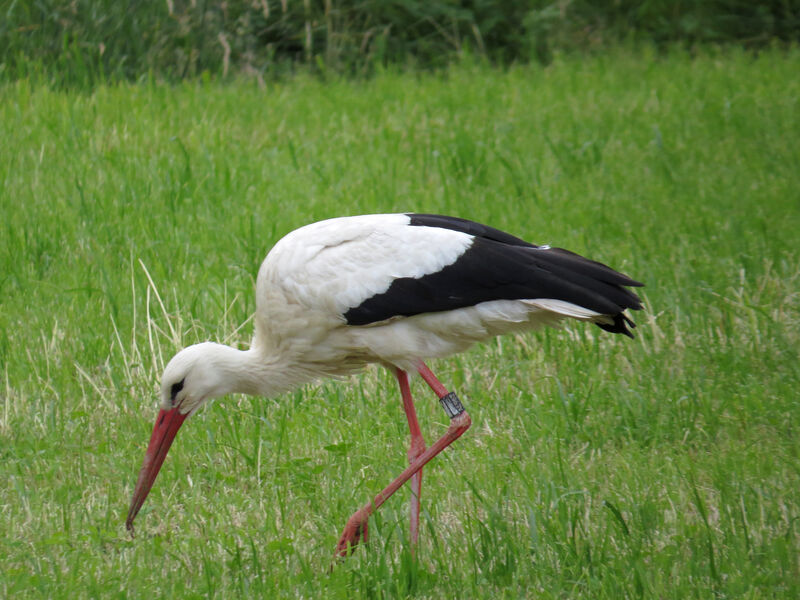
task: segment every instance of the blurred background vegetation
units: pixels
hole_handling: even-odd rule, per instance
[[[134,80],[146,77],[171,80],[208,73],[212,76],[242,74],[262,79],[289,72],[303,64],[324,72],[367,74],[380,65],[396,64],[421,68],[437,68],[465,55],[478,57],[497,65],[535,61],[547,64],[556,52],[593,51],[621,43],[645,43],[661,47],[678,44],[691,49],[699,44],[739,44],[756,50],[767,45],[794,43],[800,38],[800,0],[636,0],[233,0],[130,0],[0,0],[0,79],[40,76],[56,84],[89,85],[108,80]]]

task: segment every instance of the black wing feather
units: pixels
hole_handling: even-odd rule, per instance
[[[455,262],[439,271],[417,278],[396,278],[387,291],[369,298],[359,305],[348,310],[344,315],[350,325],[365,325],[396,317],[458,309],[493,300],[536,299],[555,299],[569,302],[612,317],[614,325],[599,325],[607,331],[631,335],[625,324],[633,324],[622,314],[625,309],[642,309],[640,298],[622,286],[642,286],[638,282],[600,263],[559,248],[539,247],[496,229],[459,218],[416,214],[411,216],[411,226],[441,227],[458,231],[474,236],[473,243]]]

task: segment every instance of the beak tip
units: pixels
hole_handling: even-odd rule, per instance
[[[178,430],[188,416],[180,413],[178,407],[170,410],[160,410],[154,428],[134,490],[125,524],[132,537],[134,536],[134,527],[133,522],[149,492]]]
[[[133,538],[134,532],[134,520],[136,515],[129,511],[125,523],[125,529],[130,533]]]

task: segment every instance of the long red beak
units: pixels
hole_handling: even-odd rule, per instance
[[[169,449],[178,431],[189,414],[180,414],[179,407],[168,410],[161,409],[158,415],[155,424],[133,494],[126,522],[126,528],[133,533],[133,522],[145,500],[157,476]]]

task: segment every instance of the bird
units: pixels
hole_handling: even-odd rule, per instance
[[[168,363],[161,378],[160,408],[131,499],[125,527],[134,535],[134,521],[151,489],[179,429],[209,400],[234,393],[273,397],[320,379],[348,377],[373,362],[387,368],[396,378],[409,429],[408,467],[379,493],[354,512],[345,525],[334,552],[342,558],[367,541],[369,517],[410,479],[410,541],[413,549],[418,543],[422,468],[469,429],[472,421],[457,394],[440,382],[425,362],[462,352],[475,343],[503,334],[557,325],[566,318],[593,323],[608,332],[634,337],[630,329],[636,327],[625,311],[643,309],[641,298],[628,288],[644,285],[607,266],[562,248],[533,244],[501,230],[462,218],[434,214],[402,213],[337,217],[303,226],[282,237],[269,252],[258,270],[255,291],[254,335],[247,351],[207,341],[181,349]],[[429,447],[425,444],[410,389],[409,376],[420,376],[436,396],[450,420],[447,431]]]

